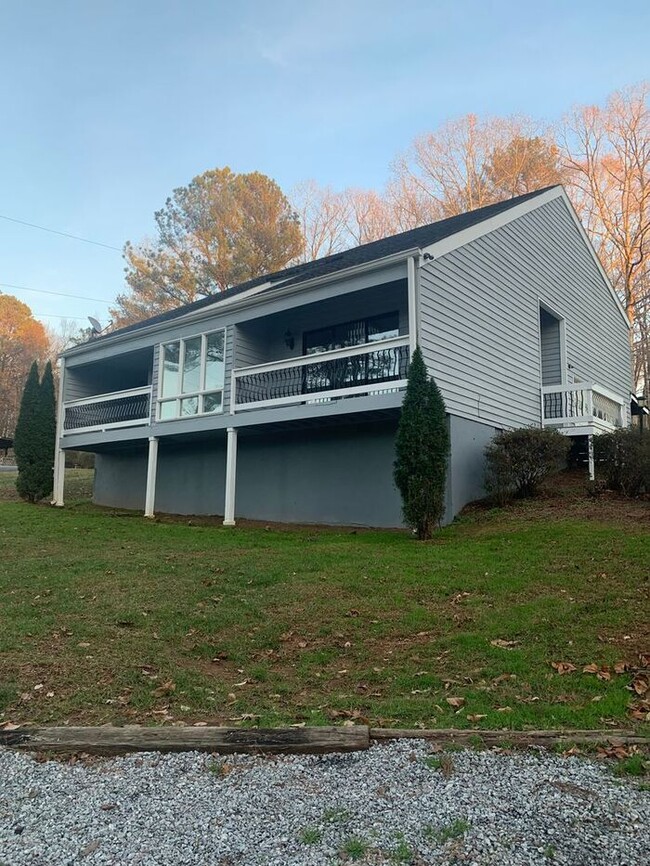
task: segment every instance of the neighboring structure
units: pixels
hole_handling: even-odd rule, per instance
[[[556,427],[571,436],[589,436],[629,423],[631,365],[627,318],[562,188],[552,187],[272,274],[72,348],[62,358],[54,503],[63,505],[64,449],[96,452],[95,502],[105,505],[175,513],[224,515],[224,524],[233,525],[236,516],[265,520],[401,526],[400,500],[392,478],[395,435],[411,352],[418,343],[446,401],[452,438],[446,519],[483,494],[483,451],[496,430],[528,425]]]

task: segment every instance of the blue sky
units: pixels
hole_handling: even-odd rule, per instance
[[[613,90],[650,75],[647,47],[650,7],[647,3],[563,2],[455,2],[326,0],[241,0],[237,3],[201,0],[114,0],[0,1],[0,106],[0,214],[117,246],[152,234],[154,213],[172,190],[208,168],[229,165],[236,171],[262,170],[286,189],[307,177],[332,186],[383,186],[391,159],[418,134],[469,111],[481,114],[525,113],[553,122],[573,104],[600,102]],[[45,321],[56,326],[54,315],[107,318],[108,304],[123,287],[123,263],[120,253],[0,220],[0,290],[20,297]],[[75,300],[7,288],[6,283],[98,299]]]

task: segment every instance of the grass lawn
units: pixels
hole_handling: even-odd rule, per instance
[[[629,715],[631,672],[615,673],[615,663],[639,664],[639,653],[649,651],[650,506],[646,503],[584,497],[581,484],[563,486],[545,500],[521,503],[508,510],[473,511],[423,545],[402,532],[249,525],[228,529],[202,519],[147,521],[138,514],[97,508],[88,503],[91,472],[69,471],[66,509],[16,502],[11,474],[0,472],[0,721],[48,723],[159,723],[173,721],[273,725],[304,722],[313,724],[361,720],[388,726],[523,728],[642,726]],[[570,662],[577,669],[560,675],[551,663]],[[600,676],[581,670],[589,664],[611,667]]]

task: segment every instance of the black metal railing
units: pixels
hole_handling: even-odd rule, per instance
[[[129,425],[139,421],[146,422],[150,415],[150,391],[103,399],[99,398],[92,402],[79,402],[65,405],[64,431],[70,431],[93,427],[102,427],[110,425],[120,426],[120,424]]]
[[[589,392],[586,388],[581,390],[559,391],[543,394],[544,412],[544,419],[583,417],[590,413],[589,404]]]
[[[236,404],[246,404],[274,399],[294,397],[304,394],[308,400],[309,395],[380,383],[406,379],[409,360],[409,346],[404,345],[371,350],[366,353],[320,360],[300,365],[288,365],[282,368],[236,375]]]

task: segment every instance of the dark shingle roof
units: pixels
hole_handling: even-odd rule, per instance
[[[553,188],[547,187],[524,195],[506,200],[369,243],[306,263],[297,265],[244,282],[216,295],[211,295],[194,302],[122,328],[97,338],[93,342],[140,329],[157,323],[171,320],[204,307],[210,306],[267,282],[278,283],[287,286],[387,257],[400,252],[428,246],[508,210]]]

